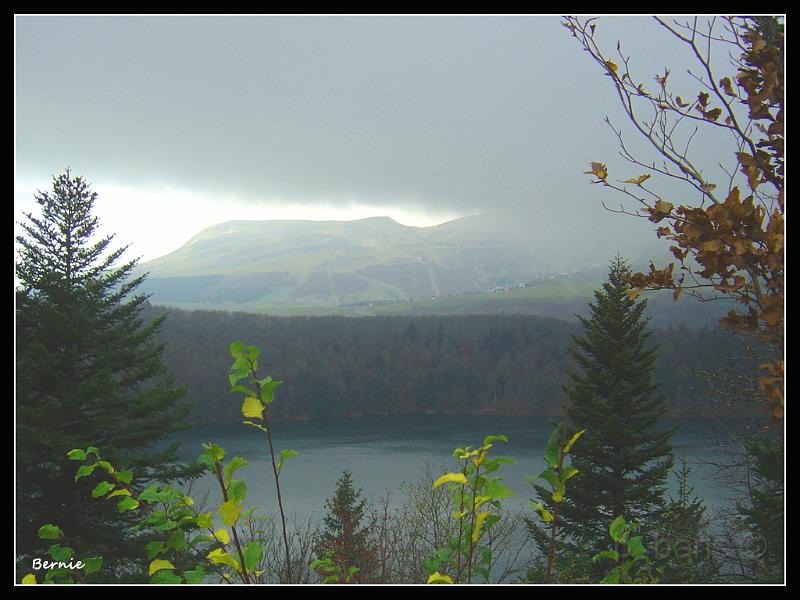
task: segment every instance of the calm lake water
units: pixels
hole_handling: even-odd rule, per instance
[[[404,498],[400,487],[405,482],[419,482],[426,463],[441,471],[456,464],[451,456],[453,448],[480,444],[487,434],[505,434],[509,440],[507,444],[499,442],[494,446],[495,456],[513,457],[517,463],[502,465],[500,472],[506,483],[517,495],[504,503],[511,508],[526,509],[533,492],[525,477],[541,472],[544,467],[543,452],[552,428],[548,418],[517,417],[431,416],[372,417],[272,424],[272,432],[276,453],[283,449],[292,449],[301,453],[287,461],[281,476],[282,495],[286,512],[302,520],[323,516],[325,500],[333,494],[336,482],[345,468],[351,471],[354,483],[368,499],[376,499],[390,491],[393,505]],[[265,435],[255,428],[243,424],[200,426],[176,434],[173,439],[181,442],[181,456],[189,461],[199,456],[202,442],[213,442],[226,449],[226,460],[235,455],[246,458],[250,463],[237,473],[237,478],[244,478],[248,486],[248,506],[258,506],[262,514],[278,511]],[[692,469],[691,484],[710,507],[726,502],[726,492],[711,476],[713,469],[700,463],[724,460],[725,454],[715,441],[710,421],[697,420],[682,422],[672,441],[676,458],[687,458]],[[194,484],[194,499],[200,499],[205,491],[210,491],[209,502],[217,503],[219,491],[215,481],[208,477]],[[674,476],[670,487],[675,489]]]

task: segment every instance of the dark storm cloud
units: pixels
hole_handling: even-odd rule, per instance
[[[554,17],[20,17],[16,21],[16,152],[18,177],[42,180],[69,165],[88,178],[130,187],[162,185],[214,194],[233,194],[247,202],[329,203],[392,206],[450,214],[497,212],[522,214],[540,227],[560,227],[582,244],[609,235],[652,239],[651,228],[605,211],[583,172],[592,160],[613,160],[616,142],[602,119],[605,114],[623,120],[609,84]],[[602,22],[612,48],[617,36],[649,49],[638,56],[654,74],[676,53],[651,41],[661,33],[648,18],[609,18]]]
[[[270,196],[300,201],[318,198],[369,203],[418,203],[439,208],[473,210],[517,202],[557,188],[548,182],[569,170],[561,157],[573,155],[575,143],[585,144],[588,133],[603,129],[597,114],[587,116],[580,80],[593,72],[554,18],[306,18],[294,17],[186,18],[30,17],[17,20],[18,160],[22,168],[61,168],[66,161],[128,184],[158,180],[195,189],[233,191],[252,199]]]

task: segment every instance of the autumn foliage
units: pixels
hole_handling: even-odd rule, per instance
[[[742,307],[730,311],[721,323],[728,328],[756,335],[782,351],[784,340],[784,175],[784,39],[782,21],[774,17],[734,17],[695,19],[683,23],[655,20],[688,48],[700,69],[690,73],[697,85],[696,96],[685,99],[673,92],[669,68],[656,75],[654,90],[633,78],[630,56],[624,55],[618,42],[615,57],[606,56],[596,41],[597,20],[566,17],[563,24],[609,77],[629,120],[660,156],[658,161],[643,162],[625,146],[621,132],[606,119],[619,138],[621,157],[648,172],[618,182],[611,179],[606,164],[594,161],[586,173],[593,177],[592,182],[621,192],[637,202],[635,213],[657,224],[656,236],[669,240],[674,261],[659,269],[652,262],[647,273],[632,273],[633,295],[648,289],[672,289],[676,301],[684,291],[704,301],[722,297],[736,299]],[[718,127],[732,134],[733,144],[729,158],[733,167],[722,167],[720,181],[712,181],[691,155],[691,144],[698,132]],[[763,364],[759,388],[774,419],[781,419],[784,407],[783,360]],[[695,189],[698,201],[692,204],[673,203],[656,192],[654,176],[679,181]],[[722,76],[712,66],[712,47],[716,57],[727,54],[735,73]]]

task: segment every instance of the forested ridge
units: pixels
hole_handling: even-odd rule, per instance
[[[551,416],[560,414],[572,335],[579,331],[576,323],[527,315],[483,315],[404,317],[282,317],[218,311],[187,311],[170,309],[160,339],[167,344],[165,357],[177,382],[188,386],[187,397],[194,405],[189,417],[193,423],[235,423],[241,420],[240,405],[230,394],[226,376],[226,351],[231,339],[247,338],[264,348],[264,365],[284,382],[277,392],[281,400],[274,408],[275,419],[296,419],[380,415],[435,414],[481,414]],[[656,328],[652,342],[660,346],[655,375],[672,417],[706,416],[715,410],[704,372],[717,370],[733,360],[745,368],[754,368],[745,356],[731,357],[732,334],[717,328]],[[152,305],[147,313],[154,318],[168,309]]]

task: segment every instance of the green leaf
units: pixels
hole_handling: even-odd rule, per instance
[[[216,462],[220,462],[224,459],[225,453],[224,449],[217,445],[212,443],[203,443],[202,447],[204,451],[204,455],[208,456],[212,461]]]
[[[166,543],[163,541],[154,541],[146,544],[145,549],[148,559],[152,560],[156,556],[166,550]]]
[[[260,387],[262,399],[263,399],[264,403],[268,405],[274,401],[274,391],[278,386],[282,384],[282,381],[274,380],[270,377],[268,377],[258,381]]]
[[[59,544],[53,544],[48,550],[48,554],[52,557],[54,561],[63,562],[67,562],[75,552],[72,549],[67,547],[63,547]]]
[[[197,524],[198,528],[213,528],[213,512],[206,512],[208,513],[203,513],[198,516],[197,520]]]
[[[230,344],[230,353],[233,358],[238,358],[242,356],[245,348],[245,344],[240,341],[235,341]]]
[[[491,444],[496,441],[508,442],[507,436],[501,434],[499,435],[490,435],[485,437],[483,444],[485,446]]]
[[[170,536],[167,541],[167,547],[174,550],[178,551],[182,551],[186,546],[186,536],[184,531],[180,529],[176,529]]]
[[[148,571],[148,575],[151,576],[158,571],[166,569],[170,570],[174,570],[176,567],[170,562],[166,560],[162,559],[156,559],[150,563]]]
[[[92,474],[97,466],[97,464],[96,463],[89,465],[83,465],[77,470],[76,475],[74,480],[77,481],[81,478]]]
[[[233,480],[228,491],[228,496],[230,500],[234,501],[241,502],[245,499],[247,491],[247,487],[245,481],[241,480]]]
[[[149,486],[138,495],[139,500],[150,503],[154,503],[159,501],[158,494],[158,487],[155,483]]]
[[[103,562],[103,558],[98,556],[99,557],[93,557],[87,558],[83,560],[84,566],[83,570],[86,575],[90,575],[101,570]]]
[[[155,529],[162,531],[169,531],[176,528],[178,525],[177,521],[172,519],[168,519],[163,521],[156,525],[155,524]]]
[[[70,451],[65,455],[71,460],[77,460],[82,461],[86,460],[87,456],[86,452],[81,449],[74,449]]]
[[[246,568],[250,571],[254,570],[256,566],[260,563],[264,555],[264,549],[262,545],[256,542],[249,542],[244,549],[244,555]]]
[[[241,366],[236,369],[234,364],[229,373],[229,383],[232,388],[236,385],[238,381],[247,377],[250,373],[250,369],[245,366]]]
[[[487,482],[483,494],[494,500],[507,498],[514,495],[514,491],[495,480]]]
[[[612,522],[609,528],[609,532],[611,537],[615,542],[622,543],[624,542],[624,534],[626,527],[626,523],[624,518],[621,514]]]
[[[619,562],[619,555],[617,551],[611,550],[605,550],[607,551],[602,551],[597,554],[592,558],[593,562],[597,562],[602,559],[609,559],[615,562]]]
[[[97,465],[104,469],[108,474],[113,474],[115,471],[114,467],[108,461],[100,460],[97,463]]]
[[[467,478],[461,473],[448,473],[438,478],[433,484],[432,489],[435,489],[441,485],[445,483],[456,483],[462,485],[467,485]]]
[[[38,535],[39,539],[57,539],[62,538],[63,534],[62,530],[58,527],[51,524],[47,524],[40,527],[38,531]]]
[[[558,476],[556,472],[549,469],[547,469],[539,474],[538,478],[547,481],[551,486],[554,490],[558,486],[559,482]]]
[[[132,481],[132,470],[125,470],[123,471],[117,471],[115,474],[116,479],[120,482],[125,484],[130,485]]]
[[[37,584],[36,576],[33,574],[29,573],[22,578],[21,583],[24,584],[28,585],[33,584]]]
[[[619,568],[615,568],[606,575],[601,581],[601,583],[608,584],[618,584],[620,581],[620,572]]]
[[[276,466],[277,471],[280,472],[286,459],[299,455],[299,452],[292,450],[285,449],[281,450],[278,464]]]
[[[202,583],[206,575],[205,571],[202,565],[200,565],[194,570],[184,571],[184,577],[187,584],[198,584]]]
[[[122,513],[131,510],[136,509],[139,505],[139,501],[134,499],[129,496],[125,496],[117,505],[118,513]]]
[[[565,446],[563,450],[563,454],[568,454],[576,441],[585,433],[586,429],[581,430],[572,435],[570,439]]]
[[[558,467],[560,455],[560,446],[559,441],[561,433],[562,424],[558,424],[554,429],[547,444],[545,454],[545,458],[549,466],[554,469]]]
[[[120,488],[115,490],[110,494],[108,495],[107,499],[120,496],[130,496],[132,495],[130,491],[126,489],[122,488]]]
[[[182,580],[180,576],[168,570],[161,570],[154,575],[150,580],[150,584],[181,584]]]
[[[104,496],[110,491],[114,489],[114,484],[104,481],[100,483],[92,490],[91,495],[92,497],[96,498]]]
[[[579,473],[578,469],[572,466],[568,466],[563,469],[562,476],[562,481],[566,481],[577,474]]]
[[[224,476],[225,487],[228,488],[230,484],[233,474],[238,470],[248,464],[247,460],[243,458],[238,456],[234,456],[226,466],[224,470]]]
[[[628,553],[632,556],[638,558],[642,557],[646,554],[646,550],[642,542],[642,536],[633,536],[628,541]]]

